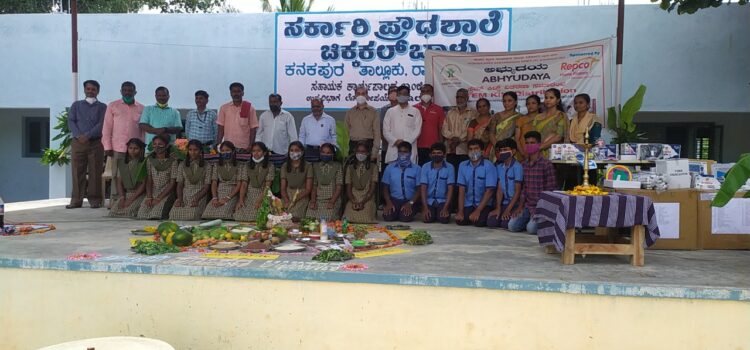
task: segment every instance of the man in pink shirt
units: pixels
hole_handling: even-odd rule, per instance
[[[445,120],[445,115],[442,107],[432,102],[434,95],[434,89],[432,85],[428,84],[424,84],[421,89],[420,102],[414,105],[420,112],[422,117],[421,133],[417,141],[418,155],[418,163],[420,166],[430,161],[431,147],[434,143],[442,142],[441,130]]]
[[[132,138],[144,139],[144,135],[139,126],[139,122],[144,106],[136,101],[134,97],[137,93],[135,85],[131,82],[127,81],[122,83],[121,88],[122,99],[116,100],[108,104],[105,114],[102,132],[102,142],[106,157],[112,157],[116,168],[117,161],[126,157],[127,148],[126,144]],[[116,171],[113,171],[110,201],[111,204],[117,196],[117,185],[116,187],[117,176]]]
[[[216,141],[217,146],[223,141],[229,141],[233,143],[238,150],[249,153],[250,147],[255,141],[256,132],[259,126],[259,124],[255,109],[250,102],[243,100],[244,92],[244,87],[241,83],[235,82],[230,85],[230,93],[232,101],[221,106],[219,112],[217,120],[218,128],[217,140]]]

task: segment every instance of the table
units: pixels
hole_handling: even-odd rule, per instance
[[[45,347],[37,350],[83,350],[87,349],[108,350],[175,350],[172,346],[163,341],[154,339],[139,337],[116,336],[114,337],[108,337],[79,340]]]
[[[575,254],[631,255],[631,265],[643,267],[644,261],[643,248],[654,244],[659,237],[659,232],[652,200],[648,197],[615,193],[604,196],[574,196],[559,192],[545,191],[540,196],[534,218],[538,223],[538,239],[541,246],[554,246],[557,251],[562,253],[562,264],[573,264]],[[631,227],[631,237],[627,244],[622,244],[621,237],[581,236],[577,243],[576,229],[585,227]],[[602,239],[607,239],[607,243],[601,243]]]

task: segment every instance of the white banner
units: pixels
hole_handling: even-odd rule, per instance
[[[610,74],[610,38],[598,41],[568,46],[537,50],[509,52],[452,53],[428,50],[425,55],[426,81],[435,87],[435,103],[445,106],[455,105],[455,93],[461,87],[469,90],[471,102],[483,97],[489,99],[495,112],[502,111],[502,93],[514,90],[518,95],[521,112],[526,114],[525,99],[531,95],[537,95],[543,100],[545,90],[555,87],[561,91],[563,103],[569,114],[573,112],[572,102],[575,94],[586,93],[591,96],[591,111],[603,117],[609,102]]]
[[[372,105],[379,106],[386,103],[388,86],[408,84],[412,87],[413,96],[417,96],[425,77],[424,55],[426,51],[483,52],[509,51],[511,9],[483,9],[479,10],[398,11],[389,12],[311,13],[276,14],[276,32],[275,91],[283,96],[285,109],[301,108],[308,109],[312,98],[324,99],[327,108],[350,108],[354,103],[354,91],[357,85],[368,85]]]

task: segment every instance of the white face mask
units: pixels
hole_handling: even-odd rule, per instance
[[[431,100],[432,96],[427,94],[425,94],[421,96],[421,98],[422,102],[427,103],[429,103]]]
[[[98,100],[94,97],[89,97],[85,98],[86,102],[90,104],[92,104],[96,102]]]
[[[356,96],[356,100],[357,104],[362,105],[366,104],[367,102],[367,98],[364,96],[363,96],[359,95],[361,96]]]
[[[367,158],[367,154],[359,153],[356,154],[356,159],[361,162],[366,160]]]
[[[262,157],[258,159],[257,159],[254,157],[252,158],[255,163],[261,163],[264,159],[266,157]]]
[[[298,160],[302,157],[302,153],[300,152],[290,152],[289,155],[292,160]]]

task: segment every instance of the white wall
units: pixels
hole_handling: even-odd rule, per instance
[[[193,92],[200,88],[211,93],[210,107],[215,108],[228,99],[228,84],[234,81],[244,82],[247,97],[262,110],[273,87],[274,14],[148,15],[79,15],[79,67],[81,80],[96,79],[102,84],[101,100],[108,101],[118,98],[120,82],[127,80],[135,82],[139,92],[137,99],[145,103],[153,103],[153,91],[159,84],[170,88],[173,106],[183,108],[193,107]],[[644,111],[677,111],[750,112],[750,68],[746,58],[750,53],[750,41],[743,34],[750,19],[750,6],[731,5],[681,16],[660,11],[655,4],[626,7],[623,95],[629,97],[641,83],[649,86],[643,107]],[[71,103],[70,52],[70,17],[65,15],[0,15],[0,61],[5,65],[3,85],[13,87],[0,93],[0,108],[50,108],[51,118]],[[513,51],[559,46],[614,36],[616,24],[616,8],[612,6],[521,8],[513,10],[511,44]],[[50,197],[63,197],[70,191],[61,177],[68,169],[49,168]]]

